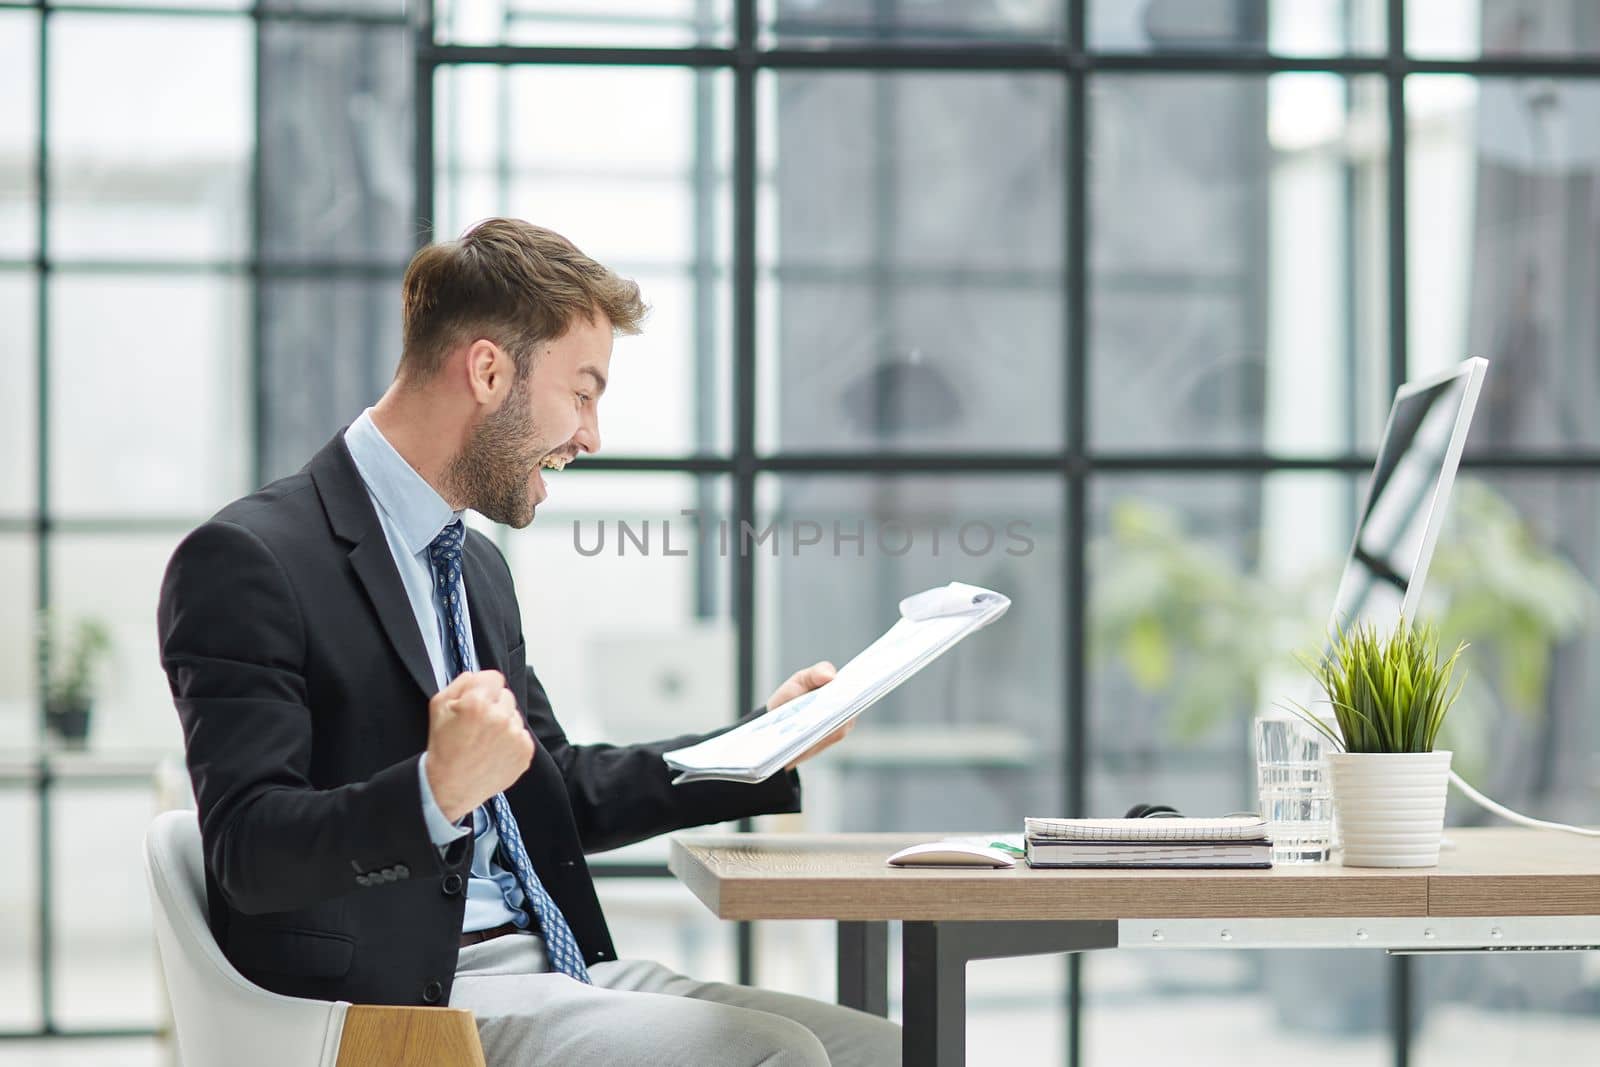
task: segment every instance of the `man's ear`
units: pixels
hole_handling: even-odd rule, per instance
[[[474,398],[479,404],[497,406],[509,392],[515,373],[514,363],[508,353],[492,341],[481,338],[470,343],[466,355],[466,368],[468,383]]]

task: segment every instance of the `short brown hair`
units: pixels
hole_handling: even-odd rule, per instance
[[[647,310],[636,283],[618,275],[586,256],[566,238],[550,230],[517,219],[491,218],[471,227],[459,240],[428,244],[410,261],[403,283],[403,346],[399,373],[418,382],[432,379],[453,349],[484,336],[503,346],[514,360],[518,380],[529,372],[537,345],[563,335],[579,316],[593,323],[596,312],[605,314],[616,333],[637,334]]]

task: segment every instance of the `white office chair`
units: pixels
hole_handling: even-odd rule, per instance
[[[155,818],[146,838],[146,870],[152,894],[158,945],[171,1004],[180,1054],[187,1067],[364,1067],[485,1067],[472,1013],[464,1009],[357,1005],[284,996],[264,990],[245,979],[225,957],[208,927],[202,850],[195,811],[168,811]]]

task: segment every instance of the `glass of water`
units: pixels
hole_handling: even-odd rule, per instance
[[[1261,815],[1269,822],[1275,864],[1325,863],[1329,857],[1332,840],[1333,805],[1326,756],[1332,744],[1311,726],[1293,718],[1257,718],[1254,724],[1254,744]]]

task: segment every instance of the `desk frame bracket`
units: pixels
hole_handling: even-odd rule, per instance
[[[1331,918],[1120,919],[1118,947],[1129,949],[1265,949],[1288,948],[1344,949],[1385,949],[1395,954],[1581,950],[1600,943],[1600,916],[1512,916],[1490,917],[1418,916],[1413,917]]]

